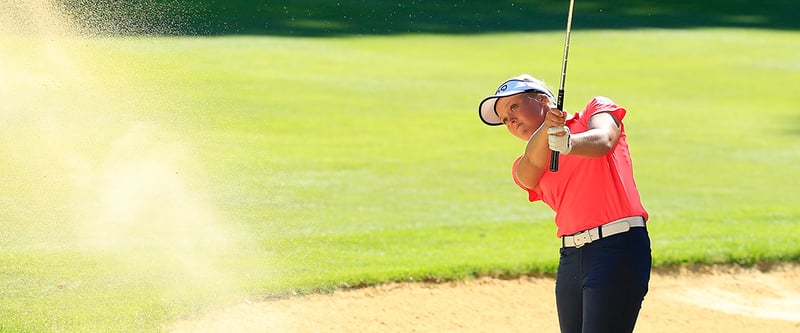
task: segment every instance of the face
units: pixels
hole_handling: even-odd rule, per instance
[[[547,98],[541,95],[530,93],[519,94],[500,98],[496,101],[495,108],[499,117],[511,134],[523,140],[528,140],[541,125],[545,119]]]

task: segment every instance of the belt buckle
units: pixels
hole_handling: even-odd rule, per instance
[[[592,241],[589,231],[587,230],[573,235],[573,241],[575,245],[576,248],[580,248],[586,244],[591,243]]]

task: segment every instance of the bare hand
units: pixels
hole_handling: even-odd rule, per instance
[[[545,128],[556,127],[560,128],[565,126],[566,118],[566,112],[559,110],[556,108],[550,108],[547,112],[545,116],[545,120],[544,124]],[[560,132],[557,136],[562,136],[566,134],[564,132]]]

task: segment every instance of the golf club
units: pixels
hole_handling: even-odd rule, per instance
[[[574,4],[574,0],[570,0],[570,3],[566,28],[566,35],[561,75],[560,83],[557,100],[557,109],[563,111],[564,93],[565,82],[567,67],[570,38],[573,10]],[[549,168],[551,172],[557,172],[559,167],[559,151],[551,151],[551,159]]]

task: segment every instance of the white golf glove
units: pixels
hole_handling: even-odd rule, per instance
[[[567,154],[571,151],[572,147],[570,140],[570,136],[571,136],[569,128],[565,126],[561,127],[548,127],[548,140],[549,148],[553,151],[557,151],[561,153]],[[554,135],[562,132],[566,132],[566,134],[562,136]]]

